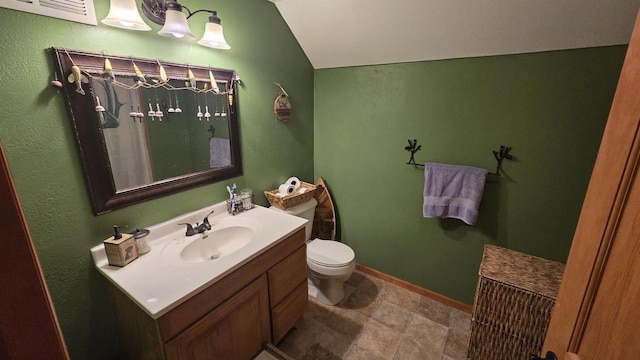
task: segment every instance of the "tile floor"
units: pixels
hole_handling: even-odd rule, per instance
[[[471,315],[377,278],[356,270],[347,283],[347,294],[344,300],[336,306],[326,306],[311,298],[303,322],[293,330],[278,344],[278,348],[295,359],[300,359],[311,344],[319,343],[338,357],[347,360],[462,360],[466,359],[466,349],[470,334]]]

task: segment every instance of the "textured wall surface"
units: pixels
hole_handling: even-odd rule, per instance
[[[182,4],[193,10],[214,6],[223,22],[226,37],[233,49],[221,51],[162,37],[155,33],[161,28],[154,24],[150,32],[127,31],[102,25],[92,26],[0,8],[2,39],[0,43],[0,79],[3,89],[0,105],[0,137],[7,151],[9,163],[63,331],[72,359],[124,359],[115,325],[114,309],[105,290],[106,280],[94,269],[89,249],[108,237],[112,224],[127,224],[132,228],[148,226],[225,199],[225,185],[235,180],[239,188],[252,187],[259,203],[266,203],[261,191],[272,189],[292,175],[307,179],[313,178],[313,69],[272,3],[262,0],[224,1],[184,0]],[[225,182],[201,187],[96,217],[92,215],[78,154],[63,98],[49,83],[53,75],[52,57],[46,49],[55,46],[119,55],[164,59],[169,61],[236,69],[242,80],[239,90],[240,121],[244,176]],[[278,89],[273,82],[282,83],[291,96],[294,117],[286,124],[274,120],[272,108]],[[201,36],[207,16],[198,13],[189,22],[196,37]],[[98,19],[104,18],[108,11],[108,1],[95,1]]]
[[[620,46],[533,54],[335,69],[316,70],[315,81],[314,151],[315,175],[324,177],[333,194],[341,222],[341,239],[355,250],[357,261],[378,270],[466,303],[472,304],[484,244],[489,243],[560,261],[566,258],[619,75],[626,47]],[[477,225],[472,227],[454,219],[426,219],[422,217],[423,169],[405,165],[411,154],[404,150],[408,139],[417,139],[422,148],[416,155],[416,162],[437,162],[480,167],[495,171],[496,164],[492,152],[502,145],[512,146],[515,161],[504,161],[504,177],[488,177]]]
[[[232,51],[218,51],[160,37],[154,24],[151,32],[130,32],[105,26],[90,26],[1,8],[0,77],[4,95],[0,105],[0,137],[7,151],[9,163],[72,359],[124,359],[103,277],[94,269],[88,250],[110,234],[111,224],[144,227],[224,199],[226,183],[236,181],[239,187],[252,187],[259,203],[267,204],[260,191],[272,189],[292,174],[310,181],[316,176],[325,176],[339,211],[342,239],[355,249],[358,262],[467,303],[472,302],[483,244],[491,243],[557,260],[565,260],[624,56],[625,46],[500,57],[325,70],[315,72],[273,5],[265,0],[222,1],[182,0],[191,9],[214,6],[221,16]],[[48,47],[55,46],[235,69],[242,78],[239,95],[244,176],[222,183],[208,185],[96,217],[92,215],[70,123],[61,94],[47,85],[54,71]],[[495,169],[491,151],[503,144],[512,146],[516,160],[504,164],[506,176],[488,179],[477,227],[469,227],[456,220],[423,219],[421,215],[422,171],[404,164],[410,155],[403,149],[408,138],[416,138],[423,147],[415,160],[460,164]],[[286,124],[274,120],[271,107],[277,91],[273,81],[282,83],[291,97],[294,117]],[[206,15],[197,15],[189,22],[198,37]],[[107,1],[95,1],[99,20],[107,15]]]

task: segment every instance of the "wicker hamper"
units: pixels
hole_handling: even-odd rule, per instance
[[[491,245],[485,245],[483,257],[479,272],[479,279],[474,302],[470,339],[467,355],[470,360],[529,360],[529,354],[539,354],[541,350],[564,270],[563,264]]]

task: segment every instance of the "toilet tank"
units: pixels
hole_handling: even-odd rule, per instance
[[[287,209],[286,210],[282,210],[275,207],[270,207],[272,209],[303,218],[307,219],[308,221],[305,226],[306,239],[309,240],[311,235],[315,213],[315,209],[317,205],[317,202],[315,198],[310,199],[310,200]]]

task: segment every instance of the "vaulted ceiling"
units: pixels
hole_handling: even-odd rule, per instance
[[[352,66],[510,54],[627,44],[640,4],[640,0],[270,0],[275,4],[315,69]]]

